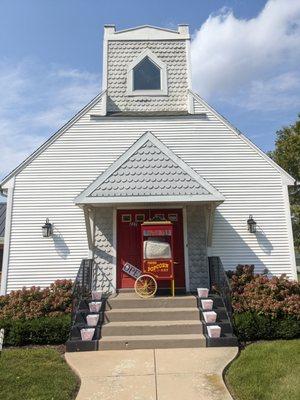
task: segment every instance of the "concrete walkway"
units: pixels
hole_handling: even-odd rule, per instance
[[[79,376],[81,380],[81,387],[76,400],[180,400],[184,399],[195,400],[233,400],[223,383],[222,372],[225,367],[237,354],[238,348],[227,347],[225,348],[162,349],[152,350],[116,350],[97,352],[65,353],[66,360]]]

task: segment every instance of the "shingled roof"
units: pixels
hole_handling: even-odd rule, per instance
[[[150,132],[146,132],[121,156],[85,190],[75,199],[75,203],[80,204],[91,203],[132,202],[185,201],[213,201],[222,202],[225,198],[217,190],[179,158]]]
[[[5,225],[6,207],[6,203],[0,203],[0,238],[3,237],[4,237],[5,229]]]

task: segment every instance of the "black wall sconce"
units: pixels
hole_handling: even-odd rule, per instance
[[[248,230],[250,233],[254,233],[256,232],[256,228],[257,224],[255,220],[254,220],[252,215],[249,215],[249,217],[247,221],[248,229]]]
[[[45,223],[42,227],[42,236],[45,237],[51,237],[53,232],[53,228],[51,223],[50,223],[48,218],[47,218]]]

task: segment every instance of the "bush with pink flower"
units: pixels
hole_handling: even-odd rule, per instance
[[[239,337],[246,340],[280,338],[287,338],[298,337],[300,334],[300,283],[289,279],[283,275],[279,277],[262,274],[254,274],[254,265],[239,265],[235,271],[227,273],[230,279],[232,291],[232,304],[234,312],[234,320]]]
[[[14,320],[25,319],[31,319],[46,316],[52,317],[71,313],[72,293],[72,280],[57,280],[48,287],[44,289],[34,286],[11,292],[4,296],[0,296],[0,319],[10,319]]]

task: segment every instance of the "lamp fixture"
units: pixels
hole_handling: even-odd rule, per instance
[[[51,237],[53,232],[53,228],[51,223],[49,222],[49,218],[46,218],[46,222],[45,223],[42,227],[42,233],[43,237]]]
[[[249,215],[249,217],[247,221],[248,229],[249,232],[251,233],[255,233],[256,231],[256,226],[257,224],[255,220],[254,220],[252,215]]]

